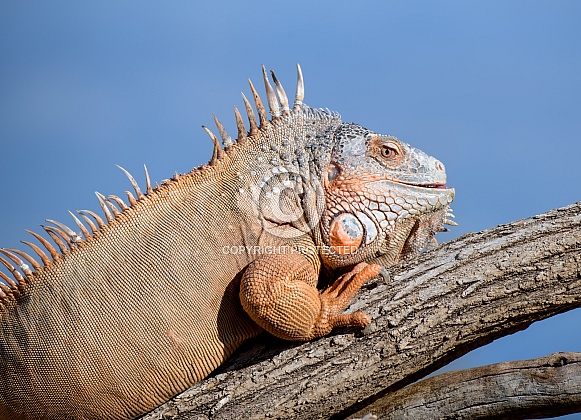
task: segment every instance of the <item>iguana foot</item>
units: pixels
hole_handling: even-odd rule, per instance
[[[321,293],[320,297],[322,305],[321,316],[317,326],[314,332],[314,337],[328,334],[334,327],[351,326],[366,327],[371,321],[368,315],[361,312],[356,312],[349,314],[342,313],[349,304],[357,292],[364,283],[380,274],[382,267],[375,264],[369,264],[362,262],[357,265],[349,272],[340,277],[327,289]]]
[[[263,255],[248,266],[241,281],[240,296],[242,306],[255,322],[270,333],[281,338],[291,340],[307,340],[328,334],[334,327],[349,326],[364,327],[369,324],[370,318],[361,312],[346,314],[342,313],[360,288],[366,281],[380,274],[382,268],[378,265],[363,263],[356,265],[353,270],[341,276],[326,290],[320,293],[316,287],[318,276],[311,264],[303,255],[292,254],[282,257],[278,255]]]

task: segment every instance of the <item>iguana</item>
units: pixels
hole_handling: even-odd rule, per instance
[[[263,75],[271,117],[270,121],[255,87],[250,83],[257,115],[243,94],[249,125],[248,132],[239,111],[234,107],[238,134],[234,142],[214,116],[223,144],[205,127],[215,146],[210,162],[152,188],[147,172],[145,193],[124,169],[136,193],[127,192],[127,203],[117,196],[97,195],[106,220],[87,209],[72,215],[80,233],[52,219],[44,229],[56,246],[39,234],[29,231],[45,249],[26,241],[37,257],[15,249],[1,249],[0,261],[14,276],[0,273],[0,419],[130,419],[147,412],[211,373],[245,341],[264,330],[287,340],[308,340],[325,335],[338,326],[364,327],[371,321],[365,313],[342,313],[364,282],[381,274],[382,268],[418,254],[445,224],[454,225],[449,207],[455,192],[446,186],[445,168],[439,161],[392,136],[381,135],[353,123],[343,123],[338,113],[305,106],[303,77],[299,65],[296,99],[292,108],[280,82],[272,71],[273,88],[263,66]],[[332,279],[325,289],[323,279]]]

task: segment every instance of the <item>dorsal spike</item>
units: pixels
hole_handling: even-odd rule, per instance
[[[209,163],[210,166],[214,165],[217,161],[218,160],[222,159],[223,155],[223,149],[222,149],[218,140],[214,133],[205,126],[202,126],[202,127],[210,137],[213,142],[214,146],[213,153]]]
[[[69,213],[74,220],[77,226],[78,226],[82,233],[85,238],[87,238],[91,236],[91,235],[82,222],[70,211],[69,212]]]
[[[125,191],[126,194],[129,202],[130,206],[134,206],[137,202],[137,201],[130,191]]]
[[[98,193],[98,195],[104,202],[110,210],[114,218],[115,218],[122,213],[118,209],[114,204],[114,203],[110,201],[107,197],[100,193]]]
[[[63,240],[62,240],[60,235],[63,235],[63,239],[68,242],[69,242],[64,232],[52,226],[48,226],[40,225],[57,245],[62,255],[67,252],[68,252],[68,248]]]
[[[0,282],[0,297],[5,298],[13,293],[12,289],[8,287],[2,282]],[[0,278],[7,282],[12,280],[2,272],[0,272]]]
[[[61,223],[54,220],[48,219],[44,219],[48,222],[53,224],[63,231],[67,235],[68,235],[70,241],[75,243],[81,241],[82,237],[67,226]]]
[[[279,118],[281,114],[278,101],[275,93],[269,81],[266,69],[264,65],[262,65],[262,69],[263,77],[267,98],[268,105],[269,107],[270,113],[273,119]]]
[[[230,135],[227,132],[223,125],[218,119],[215,114],[213,117],[220,136],[222,140],[224,147],[229,147],[233,145],[232,139]]]
[[[6,250],[11,252],[25,259],[33,268],[35,271],[43,267],[33,258],[33,257],[26,253],[20,250],[11,248],[7,248]]]
[[[32,243],[27,241],[20,241],[24,244],[30,247],[40,258],[44,266],[46,266],[50,264],[50,260],[48,257],[39,247]]]
[[[237,140],[238,142],[242,142],[245,140],[246,136],[246,129],[241,115],[239,111],[235,105],[234,107],[234,111],[237,129]]]
[[[54,226],[47,225],[42,227],[48,229],[57,235],[62,239],[64,244],[69,244],[73,241],[71,241],[71,237],[64,231],[58,227]]]
[[[304,84],[302,72],[301,68],[299,64],[297,64],[297,81],[295,101],[293,106],[293,110],[298,111],[302,109],[304,98]]]
[[[18,266],[26,276],[30,276],[34,273],[30,270],[30,267],[26,264],[14,253],[6,249],[1,249],[0,247],[0,253],[4,254],[6,256]],[[32,257],[28,256],[26,257],[27,261]],[[34,262],[36,266],[40,267],[36,261]]]
[[[106,204],[110,209],[113,214],[114,217],[116,217],[121,214],[120,210],[116,207],[114,203],[106,197],[104,197],[105,202]]]
[[[99,203],[100,206],[103,211],[108,222],[110,222],[115,219],[114,218],[110,211],[105,203],[105,199],[103,195],[98,192],[95,192],[96,197],[97,196]]]
[[[118,165],[116,165],[117,167],[123,171],[128,178],[135,191],[138,200],[144,197],[144,195],[141,190],[139,186],[131,174],[126,170],[122,167]]]
[[[96,222],[99,229],[105,228],[105,224],[103,220],[94,212],[90,210],[78,210],[77,212],[82,216],[88,215],[92,217]],[[97,229],[98,230],[94,230],[94,233],[99,230]],[[93,229],[93,226],[91,226],[91,229]]]
[[[244,94],[242,92],[242,96],[244,103],[250,126],[249,134],[250,136],[254,136],[259,133],[258,132],[258,128],[254,111],[250,103]]]
[[[256,109],[259,116],[259,123],[261,129],[267,127],[269,123],[267,115],[261,99],[251,81],[249,80],[250,89],[251,89],[255,103]]]
[[[29,233],[33,236],[45,247],[51,256],[53,260],[54,261],[59,259],[60,255],[59,254],[51,243],[43,237],[35,232],[28,230],[25,231]]]
[[[106,198],[108,198],[108,200],[112,200],[120,207],[122,211],[128,210],[129,208],[123,200],[119,197],[115,195],[110,195]]]
[[[4,280],[10,287],[6,286],[3,282],[0,282],[0,288],[5,295],[8,296],[14,295],[18,296],[19,292],[18,284],[16,283],[9,277],[7,275],[0,271],[0,278]]]
[[[146,180],[146,194],[148,195],[153,192],[153,190],[151,184],[150,176],[149,175],[148,170],[145,164],[144,163],[144,168]]]
[[[24,282],[24,278],[9,261],[6,260],[2,257],[0,257],[0,261],[12,274],[15,279],[20,283]],[[13,289],[17,289],[18,288],[18,284],[14,283],[12,280],[9,284]]]
[[[99,231],[97,227],[89,217],[81,210],[77,210],[77,212],[89,226],[90,229],[93,234]]]
[[[280,102],[281,106],[281,112],[284,117],[290,114],[289,110],[290,111],[288,98],[282,85],[276,76],[273,70],[271,70],[271,75],[274,82],[278,98]]]

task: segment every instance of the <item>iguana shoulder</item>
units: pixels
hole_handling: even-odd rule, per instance
[[[2,249],[0,261],[12,275],[0,274],[0,370],[0,419],[30,418],[127,419],[145,413],[202,378],[222,363],[242,342],[265,330],[285,339],[306,340],[326,334],[336,326],[365,326],[370,319],[363,313],[342,313],[362,284],[382,271],[402,258],[413,257],[447,222],[454,191],[445,186],[445,171],[442,163],[392,136],[379,135],[356,124],[343,123],[338,114],[311,108],[303,104],[304,88],[299,67],[296,98],[292,108],[280,82],[273,75],[274,89],[262,68],[271,120],[251,83],[256,112],[243,96],[249,127],[248,132],[239,112],[235,110],[238,135],[234,141],[217,119],[216,125],[223,144],[206,128],[215,147],[209,163],[152,188],[147,171],[144,191],[125,170],[134,189],[125,201],[119,197],[98,195],[103,217],[85,209],[74,216],[75,229],[53,220],[44,230],[54,243],[31,231],[42,246],[27,241],[35,256],[22,251]],[[329,288],[319,291],[321,276],[336,278]]]

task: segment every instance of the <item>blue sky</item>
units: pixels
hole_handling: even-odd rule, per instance
[[[111,2],[41,1],[1,2],[0,27],[0,177],[2,184],[0,246],[20,248],[19,241],[46,218],[69,222],[68,209],[98,209],[93,191],[120,195],[129,185],[115,164],[123,165],[142,181],[142,165],[146,163],[155,182],[208,161],[212,144],[199,126],[211,124],[213,112],[235,133],[232,105],[242,106],[240,91],[248,92],[247,77],[260,84],[260,63],[274,69],[289,91],[294,91],[295,63],[302,64],[306,86],[305,102],[314,107],[327,107],[342,114],[342,118],[397,137],[439,158],[447,167],[450,183],[458,191],[453,207],[461,226],[438,238],[443,241],[579,201],[581,138],[581,2],[556,0],[498,1],[295,1],[291,2],[183,1],[162,2],[142,1]],[[459,368],[507,360],[536,357],[555,351],[581,351],[581,337],[577,334],[581,311],[575,311],[547,320],[468,355],[454,365]]]

